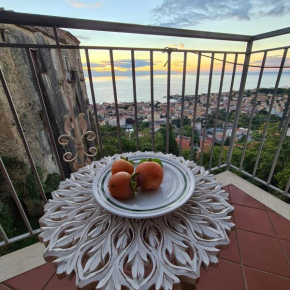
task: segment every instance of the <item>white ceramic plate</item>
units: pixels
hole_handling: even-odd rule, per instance
[[[104,208],[114,214],[126,217],[139,219],[144,218],[149,218],[164,215],[178,208],[186,202],[193,194],[195,187],[195,183],[194,176],[188,168],[180,162],[166,156],[150,154],[144,154],[140,155],[133,155],[128,159],[135,162],[135,168],[141,159],[148,158],[158,158],[163,162],[164,176],[162,184],[156,190],[150,191],[142,191],[132,198],[126,199],[115,199],[110,193],[108,189],[108,182],[111,176],[111,168],[113,163],[109,164],[100,170],[96,176],[93,183],[93,194],[99,204]]]

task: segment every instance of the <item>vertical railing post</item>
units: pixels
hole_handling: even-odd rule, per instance
[[[57,149],[55,140],[53,134],[45,104],[39,81],[36,70],[35,64],[32,58],[31,52],[29,48],[26,48],[26,51],[29,63],[32,71],[33,79],[34,79],[42,110],[44,118],[47,128],[51,143],[52,148],[58,165],[59,170],[62,180],[66,179],[65,178],[62,166]]]
[[[114,100],[116,113],[117,127],[118,133],[119,149],[119,153],[122,153],[122,145],[121,134],[120,123],[118,106],[117,91],[116,87],[115,72],[114,65],[113,52],[111,48],[109,52],[110,54],[110,61],[111,67],[112,81],[114,97]]]
[[[155,151],[155,136],[154,119],[154,78],[153,61],[153,52],[151,49],[150,54],[150,83],[151,101],[151,129],[152,145],[152,151]]]
[[[233,68],[231,82],[229,94],[229,97],[227,107],[225,120],[224,124],[222,141],[221,146],[219,157],[218,166],[219,168],[221,165],[222,158],[224,146],[225,141],[226,129],[226,128],[228,120],[230,107],[231,101],[231,97],[233,89],[235,77],[236,72],[236,68],[237,64],[238,54],[235,54],[235,58]]]
[[[102,157],[104,157],[103,152],[103,148],[101,140],[101,135],[99,123],[98,118],[98,114],[96,102],[95,97],[94,87],[92,79],[91,67],[90,62],[89,53],[88,49],[85,49],[85,53],[86,57],[87,67],[89,79],[91,93],[93,104],[94,111],[95,117],[95,122],[97,133],[98,142],[100,147],[101,158]]]
[[[289,178],[284,191],[284,194],[289,197],[288,190],[289,192],[290,184],[290,176]]]
[[[211,60],[209,76],[208,88],[207,97],[206,109],[204,125],[203,132],[202,144],[200,160],[199,165],[202,165],[203,161],[204,151],[204,145],[205,141],[206,129],[208,118],[208,112],[209,108],[211,89],[212,79],[214,60],[214,53],[212,53],[211,56]]]
[[[170,108],[170,90],[171,82],[170,84],[171,72],[171,56],[172,50],[168,50],[167,53],[168,53],[167,70],[167,114],[166,131],[166,153],[169,154],[169,139],[170,129],[169,131],[170,124],[169,120]]]
[[[135,64],[135,59],[134,50],[131,50],[131,56],[132,74],[133,94],[134,102],[134,107],[135,125],[135,129],[136,147],[137,152],[139,149],[138,129],[138,121],[137,104],[137,100],[136,85],[136,81]]]
[[[23,129],[18,117],[12,98],[5,79],[2,69],[0,67],[0,80],[2,84],[3,89],[8,101],[10,107],[17,127],[23,143],[26,153],[30,163],[31,167],[32,170],[37,183],[40,191],[40,193],[44,202],[47,203],[47,199],[43,188],[42,185],[38,172],[30,151],[26,138],[24,134]]]
[[[196,115],[198,99],[199,83],[200,72],[201,58],[201,54],[199,51],[198,56],[197,73],[196,78],[195,93],[194,110],[192,126],[191,142],[190,151],[190,160],[194,159],[193,158],[193,153],[194,139]]]
[[[223,62],[221,76],[219,89],[218,98],[215,117],[214,125],[213,140],[211,148],[210,158],[209,169],[211,171],[214,151],[216,136],[217,122],[218,120],[219,110],[222,94],[223,82],[224,78],[225,66],[227,54],[224,54],[223,58]]]
[[[181,107],[181,111],[180,128],[180,132],[179,149],[179,156],[181,156],[182,150],[183,127],[184,109],[185,90],[186,74],[186,70],[187,56],[187,52],[184,52],[183,72],[182,87],[182,92]]]
[[[285,121],[284,127],[281,133],[281,134],[278,146],[276,151],[275,156],[273,160],[270,172],[267,180],[267,184],[269,185],[271,181],[276,165],[280,154],[281,148],[285,138],[288,128],[288,124],[290,120],[290,109],[289,107],[288,114],[288,115]]]
[[[239,169],[241,172],[243,164],[248,140],[252,124],[254,114],[258,96],[261,82],[264,70],[264,68],[267,56],[267,50],[264,54],[260,71],[258,82],[256,89],[255,98],[254,96],[254,101],[252,109],[248,126],[248,129],[244,145],[241,160]]]
[[[4,240],[4,244],[8,244],[9,242],[9,240],[4,230],[0,224],[0,237]]]
[[[23,208],[16,192],[13,185],[11,180],[6,169],[1,157],[0,158],[0,170],[2,173],[5,179],[6,183],[18,209],[25,224],[30,234],[33,234],[33,231],[27,217]]]
[[[227,169],[228,171],[231,162],[235,140],[236,130],[238,126],[239,116],[240,111],[242,103],[247,77],[248,72],[248,68],[250,61],[251,54],[253,45],[253,40],[252,40],[247,43],[247,45],[246,52],[244,61],[243,68],[240,85],[237,103],[235,118],[234,120],[232,132],[230,144],[227,159]]]
[[[276,81],[276,82],[270,106],[268,114],[263,131],[261,140],[257,155],[256,160],[252,174],[255,178],[261,154],[264,143],[268,128],[272,111],[276,97],[281,77],[286,59],[287,55],[288,49],[285,49],[283,55],[280,66]]]

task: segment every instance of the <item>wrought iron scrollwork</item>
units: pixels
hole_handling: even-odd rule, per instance
[[[88,125],[84,117],[86,115],[80,112],[78,120],[78,126],[81,132],[81,136],[79,136],[78,129],[76,125],[76,120],[71,121],[71,117],[68,115],[63,116],[66,120],[64,125],[64,129],[65,133],[58,137],[58,141],[60,145],[65,146],[69,145],[69,140],[73,141],[76,149],[76,153],[73,157],[73,152],[67,152],[63,155],[63,159],[65,162],[72,163],[73,161],[73,168],[76,172],[80,168],[84,166],[92,163],[92,159],[97,153],[97,147],[90,147],[87,153],[83,143],[85,137],[88,142],[95,140],[96,134],[92,131],[87,131]],[[72,131],[74,131],[74,137],[72,132]]]

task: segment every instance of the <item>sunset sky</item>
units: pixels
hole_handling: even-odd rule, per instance
[[[252,35],[283,28],[289,26],[290,6],[290,0],[222,0],[149,0],[145,1],[123,0],[53,0],[49,1],[29,0],[2,0],[0,5],[7,10],[12,10],[20,12],[98,20],[170,27],[208,31]],[[246,43],[240,42],[203,40],[172,37],[138,35],[134,34],[99,32],[76,30],[69,30],[81,41],[81,45],[112,46],[140,47],[163,48],[167,46],[189,49],[244,51],[246,47]],[[94,76],[110,76],[110,70],[109,55],[107,51],[95,51],[90,53],[90,57]],[[126,76],[131,74],[130,51],[114,52],[115,67],[117,76]],[[290,44],[290,35],[255,42],[254,50],[266,48],[286,46]],[[145,75],[149,73],[149,52],[136,52],[136,69],[139,75]],[[154,54],[154,74],[165,74],[167,70],[164,66],[167,56],[160,52]],[[172,58],[172,73],[182,73],[183,65],[183,53],[173,53]],[[280,65],[283,50],[270,52],[267,61],[268,66]],[[189,53],[187,64],[187,73],[195,73],[197,64],[197,56]],[[201,71],[205,72],[209,70],[210,59],[203,57],[201,64]],[[262,54],[255,54],[251,59],[252,64],[261,64]],[[214,61],[214,71],[220,71],[222,62]],[[227,55],[227,61],[233,61],[235,55]],[[232,66],[227,64],[226,71],[232,71]],[[239,55],[238,63],[243,61],[243,56]],[[216,57],[223,58],[223,54],[217,54]],[[82,59],[86,69],[83,52]],[[286,64],[290,65],[289,57]]]

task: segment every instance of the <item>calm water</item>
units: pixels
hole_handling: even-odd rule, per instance
[[[112,83],[111,79],[106,77],[100,77],[93,80],[96,99],[96,102],[100,103],[107,102],[114,102]],[[117,77],[116,81],[118,100],[120,102],[133,102],[132,77]],[[150,80],[149,76],[136,76],[137,96],[137,102],[146,101],[144,102],[150,101]],[[154,99],[163,102],[167,101],[164,97],[167,93],[167,75],[156,75],[154,78]],[[181,94],[182,86],[182,75],[171,75],[171,94]],[[261,84],[261,87],[268,87],[266,88],[274,87],[277,77],[277,72],[264,73]],[[195,75],[187,75],[185,93],[189,95],[194,94],[196,77]],[[246,89],[252,89],[256,88],[259,74],[250,72],[247,77]],[[200,74],[199,93],[207,93],[208,87],[208,81],[209,77],[208,74]],[[218,92],[220,83],[220,73],[213,73],[211,93],[215,93]],[[279,87],[290,87],[290,72],[286,72],[282,74]],[[224,77],[223,92],[230,91],[231,74],[227,73]],[[234,84],[234,90],[238,90],[242,73],[236,73]],[[88,95],[91,101],[91,95],[88,81],[86,81]]]

